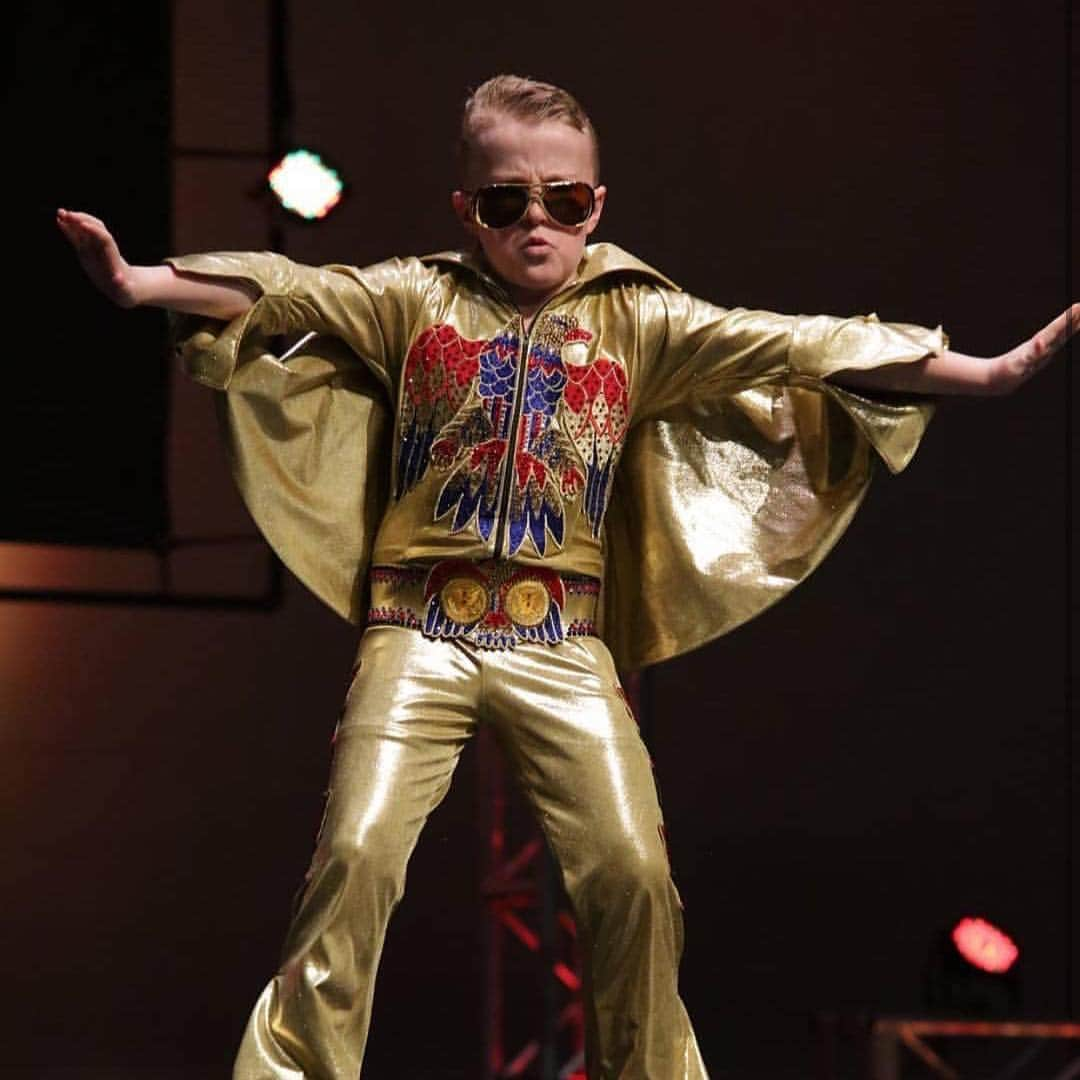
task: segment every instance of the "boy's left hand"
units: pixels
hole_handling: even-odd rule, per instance
[[[1011,392],[1019,387],[1050,361],[1056,352],[1061,349],[1080,328],[1080,302],[1076,302],[1025,342],[991,360],[992,373],[989,377],[989,392],[1003,394]]]
[[[841,371],[830,377],[835,382],[855,387],[928,394],[1004,395],[1013,392],[1047,364],[1080,328],[1080,302],[1075,302],[1059,316],[1028,339],[1005,353],[992,357],[975,357],[948,350],[928,356],[917,362],[893,364],[863,371]]]

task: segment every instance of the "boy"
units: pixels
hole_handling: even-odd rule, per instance
[[[692,1080],[706,1075],[676,984],[683,928],[649,761],[618,684],[611,652],[628,668],[693,648],[752,615],[800,580],[825,553],[854,510],[867,479],[871,445],[895,470],[911,459],[928,407],[874,402],[842,386],[922,393],[1002,393],[1021,385],[1067,339],[1080,312],[1078,304],[1023,345],[987,361],[949,351],[940,332],[861,319],[799,318],[714,307],[684,295],[662,275],[611,245],[585,246],[604,209],[595,131],[579,104],[564,90],[503,75],[482,85],[467,102],[462,127],[462,184],[452,203],[475,249],[365,268],[303,268],[275,255],[195,255],[155,267],[128,267],[100,221],[60,210],[58,221],[95,283],[120,305],[152,304],[229,322],[182,329],[182,353],[194,377],[225,391],[238,479],[256,520],[290,566],[332,607],[367,624],[339,728],[325,819],[279,972],[255,1005],[235,1067],[238,1080],[359,1075],[377,964],[389,915],[402,893],[407,860],[427,816],[445,792],[462,745],[481,720],[492,725],[552,845],[575,911],[584,955],[588,1076]],[[265,352],[268,337],[305,330],[321,335],[283,366]]]

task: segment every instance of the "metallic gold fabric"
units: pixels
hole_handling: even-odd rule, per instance
[[[930,407],[873,402],[825,382],[815,386],[765,387],[735,395],[709,415],[692,422],[658,421],[641,424],[629,439],[608,518],[606,577],[601,633],[623,668],[647,665],[695,648],[740,625],[784,596],[819,564],[847,527],[866,492],[872,470],[871,447],[895,470],[907,463],[930,415]]]
[[[681,905],[670,876],[651,764],[626,703],[609,653],[597,638],[575,639],[554,647],[525,643],[507,652],[485,651],[464,643],[432,641],[411,630],[376,626],[365,633],[337,735],[327,807],[308,881],[288,936],[280,971],[262,994],[252,1014],[236,1063],[234,1080],[354,1080],[359,1074],[370,1013],[374,980],[388,920],[402,893],[407,860],[428,815],[444,796],[463,745],[480,723],[490,724],[549,839],[575,912],[584,958],[588,1074],[591,1080],[704,1080],[706,1074],[677,986],[677,968],[683,944]]]
[[[928,404],[873,401],[825,381],[843,370],[914,361],[946,346],[942,332],[863,318],[802,317],[716,307],[679,292],[666,278],[609,244],[588,248],[577,277],[527,328],[481,264],[457,252],[365,268],[304,268],[279,256],[222,254],[170,260],[180,271],[245,278],[263,294],[247,315],[229,325],[184,322],[178,329],[185,364],[197,379],[226,390],[224,402],[237,479],[257,522],[288,566],[336,611],[359,622],[367,608],[365,567],[491,557],[498,550],[520,563],[600,577],[605,582],[602,631],[623,670],[660,660],[704,643],[773,603],[815,567],[849,522],[870,477],[872,447],[893,471],[907,464],[930,415]],[[541,380],[524,395],[533,444],[523,458],[525,431],[496,439],[498,365]],[[320,333],[284,365],[270,354],[271,335],[302,330]],[[488,456],[518,454],[515,469],[486,471]]]
[[[357,1076],[385,927],[402,890],[406,862],[427,815],[444,793],[464,739],[482,722],[493,724],[550,840],[576,912],[586,960],[587,1053],[590,1079],[695,1080],[706,1076],[675,982],[683,928],[667,866],[651,770],[603,643],[591,636],[542,645],[517,633],[549,633],[551,585],[572,575],[601,580],[600,629],[622,668],[653,662],[701,644],[761,611],[809,573],[846,526],[867,485],[873,449],[895,470],[908,463],[930,414],[927,405],[874,402],[827,382],[836,372],[916,360],[945,346],[942,333],[865,318],[796,317],[717,307],[687,296],[655,271],[608,244],[588,248],[574,280],[527,325],[482,264],[458,252],[367,267],[302,267],[279,256],[223,254],[171,260],[180,272],[244,278],[261,298],[233,324],[179,321],[179,350],[192,376],[220,390],[237,480],[255,520],[287,564],[336,611],[359,621],[368,608],[368,567],[427,574],[434,565],[494,564],[513,569],[516,648],[498,652],[385,624],[368,629],[340,730],[325,824],[281,968],[256,1005],[237,1062],[237,1080]],[[439,601],[468,621],[483,600],[459,574]],[[285,364],[274,358],[274,335],[315,332]],[[392,613],[415,605],[381,593],[375,601]]]

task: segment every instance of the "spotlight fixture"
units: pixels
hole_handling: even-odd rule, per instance
[[[1004,974],[1014,965],[1019,956],[1019,950],[1013,941],[1006,933],[984,919],[975,917],[964,917],[954,926],[951,933],[951,939],[960,955],[976,968],[991,974]]]
[[[296,149],[284,155],[268,174],[268,183],[271,190],[286,210],[306,221],[322,220],[339,204],[345,192],[345,185],[337,171],[326,164],[318,154],[306,149]]]
[[[925,976],[926,1003],[933,1011],[976,1018],[1014,1016],[1020,1008],[1019,948],[1010,935],[983,917],[966,916],[956,921],[938,936],[928,958]]]

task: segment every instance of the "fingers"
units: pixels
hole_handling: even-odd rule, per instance
[[[135,303],[130,276],[131,269],[122,256],[114,239],[103,221],[93,215],[59,208],[56,217],[57,225],[73,247],[79,262],[92,283],[111,300],[123,307],[132,307]]]
[[[1067,343],[1070,338],[1080,330],[1080,302],[1075,302],[1059,316],[1036,334],[1032,340],[1034,348],[1040,357],[1047,358]]]
[[[61,208],[57,212],[56,221],[61,230],[68,239],[79,248],[89,243],[112,243],[112,237],[102,220],[89,214],[70,211]]]
[[[1080,328],[1080,301],[1073,304],[1024,343],[1000,357],[998,367],[1001,373],[1000,392],[1007,393],[1024,383],[1045,366]]]
[[[67,210],[60,207],[57,211],[57,218],[59,223],[66,224],[91,224],[105,229],[104,221],[92,215],[86,213]]]

